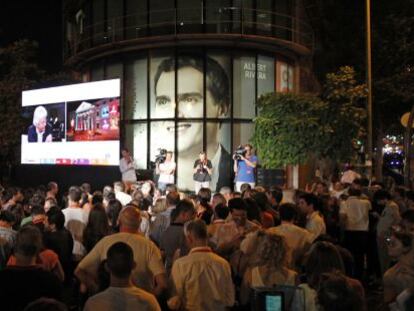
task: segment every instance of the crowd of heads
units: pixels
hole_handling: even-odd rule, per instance
[[[142,288],[156,296],[159,302],[152,300],[158,307],[174,309],[195,298],[183,297],[179,294],[176,270],[191,258],[194,249],[207,249],[230,267],[229,281],[234,291],[223,305],[242,310],[254,304],[252,292],[261,287],[277,287],[278,292],[283,291],[286,311],[300,295],[302,305],[312,305],[323,310],[366,310],[366,290],[372,288],[383,289],[383,306],[398,306],[400,310],[410,310],[406,307],[412,301],[414,286],[414,191],[398,186],[389,189],[383,184],[357,178],[350,183],[318,181],[306,190],[294,190],[290,198],[280,187],[266,187],[243,184],[239,193],[225,186],[217,193],[202,187],[197,194],[183,193],[173,184],[167,185],[165,191],[159,191],[152,181],[139,182],[128,190],[121,181],[94,191],[93,186],[87,183],[61,190],[56,182],[34,188],[3,187],[0,191],[0,269],[8,271],[14,267],[38,267],[55,277],[63,287],[70,288],[70,298],[45,294],[27,301],[26,310],[36,310],[37,305],[56,305],[56,309],[89,307],[98,300],[97,292],[103,293],[110,286],[137,286],[131,280],[136,270],[149,269],[154,273],[148,283],[155,284],[153,288]],[[139,236],[160,254],[160,271],[153,272],[149,261],[137,261],[137,249],[124,236]],[[89,261],[101,251],[100,273],[91,276],[99,283],[102,275],[106,275],[106,281],[93,288],[85,261]],[[200,292],[197,299],[210,299]],[[288,294],[294,288],[296,295]]]

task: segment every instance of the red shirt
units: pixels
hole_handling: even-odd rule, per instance
[[[261,221],[262,227],[266,229],[274,226],[274,220],[272,215],[268,212],[264,211],[265,212],[261,212]]]
[[[59,261],[58,256],[54,251],[47,249],[46,249],[39,253],[36,264],[41,267],[45,270],[48,271],[52,271],[56,266]],[[14,255],[11,255],[7,263],[7,266],[15,266],[16,264],[16,259]]]

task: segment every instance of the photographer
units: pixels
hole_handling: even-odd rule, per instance
[[[212,171],[212,165],[211,161],[207,159],[206,153],[203,150],[199,155],[199,159],[196,160],[193,167],[194,168],[193,173],[193,179],[195,182],[195,193],[198,194],[198,191],[202,188],[210,188],[210,184]]]
[[[162,191],[165,191],[167,184],[174,184],[174,175],[176,167],[176,164],[172,159],[173,152],[169,151],[166,154],[165,160],[163,162],[157,161],[156,164],[156,173],[159,174],[158,184],[158,188]]]
[[[244,146],[244,152],[236,151],[233,156],[234,164],[234,171],[236,175],[235,181],[236,183],[236,191],[240,191],[241,185],[245,183],[250,184],[252,188],[255,187],[255,170],[257,163],[257,157],[252,154],[252,147],[249,143]]]

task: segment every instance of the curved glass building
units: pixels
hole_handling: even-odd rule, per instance
[[[306,64],[313,52],[313,32],[304,19],[304,11],[301,0],[105,0],[64,1],[65,34],[64,55],[66,65],[78,72],[83,81],[122,78],[122,143],[131,150],[141,169],[149,169],[160,147],[173,151],[177,163],[176,180],[180,188],[193,190],[193,165],[200,151],[205,150],[214,167],[212,189],[232,184],[232,171],[231,152],[240,144],[248,142],[253,130],[252,121],[256,114],[255,100],[262,94],[269,92],[299,92],[305,89],[309,68]]]

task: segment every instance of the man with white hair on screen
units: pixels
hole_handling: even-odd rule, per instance
[[[52,142],[51,127],[47,123],[47,116],[48,114],[46,109],[42,106],[38,106],[34,111],[33,119],[33,123],[28,129],[28,142]]]

